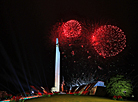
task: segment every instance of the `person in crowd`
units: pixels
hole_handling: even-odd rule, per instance
[[[34,92],[31,88],[31,92],[30,92],[33,97],[34,93]]]
[[[47,91],[45,89],[43,90],[44,94],[47,94]]]

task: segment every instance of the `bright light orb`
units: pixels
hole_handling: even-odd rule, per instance
[[[80,36],[82,28],[80,24],[77,20],[70,20],[66,22],[63,26],[63,32],[64,36],[69,37],[76,37]]]
[[[95,50],[96,50],[98,54],[105,58],[107,57],[114,56],[116,55],[124,49],[125,46],[126,48],[126,36],[125,36],[123,31],[119,28],[116,26],[109,25],[106,25],[102,26],[96,30],[95,31],[92,36],[91,39],[92,45],[93,45]]]

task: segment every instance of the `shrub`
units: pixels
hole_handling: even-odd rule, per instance
[[[77,94],[80,95],[81,95],[81,93]]]
[[[8,102],[17,102],[15,100],[11,100]]]
[[[42,95],[42,97],[46,97],[48,95],[43,94],[45,95]]]
[[[8,94],[8,98],[12,98],[12,94]]]
[[[61,93],[58,92],[54,92],[54,95],[59,95]]]
[[[5,95],[4,98],[7,99],[8,97],[8,95]]]
[[[11,102],[21,102],[23,100],[18,100],[22,97],[20,96],[15,96],[17,97],[13,96],[10,101]]]
[[[113,99],[114,100],[118,99],[117,98],[114,94]]]
[[[27,94],[25,95],[30,96],[30,93],[28,92],[25,93]]]
[[[119,98],[121,99],[117,99],[123,101],[123,98]]]
[[[49,97],[52,95],[48,94],[48,98]]]
[[[79,92],[74,92],[74,95],[79,95]]]
[[[112,77],[105,83],[106,87],[107,94],[109,94],[111,96],[116,95],[117,96],[121,95],[122,96],[130,96],[131,93],[132,95],[133,90],[132,85],[130,80],[123,78],[125,77],[121,75],[117,75],[114,77]]]
[[[116,97],[119,99],[117,100],[122,100],[124,99],[120,96]]]
[[[73,94],[73,92],[68,93],[71,94]]]

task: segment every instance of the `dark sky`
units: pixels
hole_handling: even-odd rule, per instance
[[[46,86],[50,88],[54,85],[54,79],[55,47],[55,43],[53,42],[56,36],[50,33],[53,26],[55,26],[57,22],[61,22],[62,19],[64,22],[71,19],[75,19],[81,21],[86,21],[91,24],[110,24],[115,25],[122,29],[126,36],[126,48],[120,53],[116,56],[109,58],[105,59],[99,56],[89,47],[83,47],[90,51],[89,55],[86,55],[85,50],[75,47],[78,46],[70,47],[65,44],[65,46],[60,46],[60,50],[65,53],[61,55],[61,75],[65,76],[65,81],[69,80],[69,76],[73,73],[78,73],[80,70],[85,73],[87,71],[91,73],[96,70],[98,70],[97,66],[103,67],[103,70],[96,73],[100,73],[96,77],[106,74],[110,71],[118,73],[129,74],[133,77],[137,75],[136,71],[138,66],[137,65],[137,32],[137,1],[129,0],[122,1],[118,0],[110,0],[110,2],[103,0],[92,0],[88,1],[86,0],[82,1],[80,0],[76,1],[66,0],[55,1],[49,0],[21,0],[15,1],[7,0],[1,0],[0,3],[0,58],[0,90],[5,90],[11,93],[13,92],[18,93],[24,90],[29,90],[27,85],[42,86]],[[77,57],[72,57],[70,53],[68,52],[75,51]],[[74,63],[74,59],[78,63],[76,66]],[[91,59],[87,59],[87,56],[91,56]],[[77,71],[71,73],[75,68]],[[64,57],[66,54],[67,58]],[[84,56],[79,56],[81,54]],[[93,70],[90,69],[93,68]]]

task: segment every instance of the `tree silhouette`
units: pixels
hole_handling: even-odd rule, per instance
[[[116,75],[115,77],[111,77],[108,81],[107,80],[105,84],[106,86],[106,90],[110,97],[111,96],[115,96],[113,95],[118,96],[120,95],[121,96],[126,96],[126,97],[130,96],[130,93],[131,95],[133,91],[131,90],[133,90],[132,85],[130,80],[126,80],[123,75]]]

